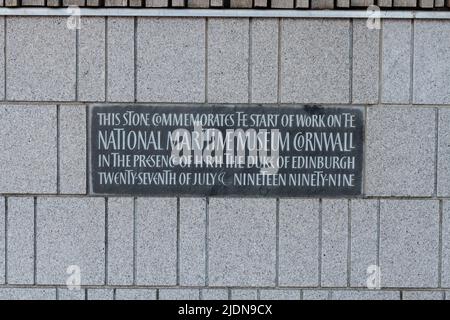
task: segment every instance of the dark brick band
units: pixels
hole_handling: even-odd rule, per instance
[[[394,8],[405,8],[445,10],[446,8],[450,8],[450,0],[0,0],[0,6],[13,7],[65,7],[73,5],[83,7],[126,7],[139,8],[143,7],[152,8],[229,8],[248,9],[252,8],[259,9],[361,9],[373,5],[377,5],[383,9]]]

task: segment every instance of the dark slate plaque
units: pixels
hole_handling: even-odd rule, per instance
[[[363,132],[363,109],[358,107],[334,107],[300,106],[287,107],[269,106],[134,106],[92,106],[90,114],[90,185],[92,194],[164,196],[187,195],[210,196],[219,195],[242,196],[272,196],[281,197],[304,196],[308,197],[323,196],[354,196],[362,194]]]

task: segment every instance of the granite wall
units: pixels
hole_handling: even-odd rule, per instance
[[[450,115],[450,20],[384,20],[380,30],[367,28],[365,20],[332,19],[134,18],[95,17],[81,19],[81,30],[69,29],[64,17],[0,17],[0,110],[0,299],[20,298],[69,299],[273,299],[379,299],[450,298]],[[355,198],[220,198],[95,197],[89,194],[87,114],[91,104],[230,104],[307,104],[364,106],[365,112],[365,135],[363,196]],[[366,289],[373,265],[381,275],[381,289]],[[68,290],[66,284],[77,272],[81,273],[81,290]]]

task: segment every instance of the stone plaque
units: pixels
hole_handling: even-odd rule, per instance
[[[164,196],[188,195],[205,196],[223,195],[240,196],[261,196],[288,197],[343,196],[360,195],[362,190],[363,136],[363,109],[358,107],[334,107],[300,106],[285,107],[271,106],[135,106],[92,106],[90,112],[90,189],[93,194]]]

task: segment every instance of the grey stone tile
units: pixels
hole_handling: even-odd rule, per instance
[[[115,301],[116,300],[156,300],[156,290],[152,289],[116,289]]]
[[[329,300],[330,292],[327,290],[303,290],[302,294],[303,300]]]
[[[439,206],[438,201],[426,200],[382,200],[380,204],[380,253],[381,287],[412,287],[416,288],[425,287],[429,288],[436,287],[438,283],[439,237]]]
[[[7,83],[6,94],[8,100],[33,101],[73,101],[75,98],[76,76],[76,32],[66,27],[66,17],[7,17],[7,40],[6,65]]]
[[[60,192],[70,194],[86,194],[86,107],[82,105],[59,106],[59,156]]]
[[[106,66],[105,55],[105,17],[83,17],[79,34],[78,82],[78,101],[105,101],[105,70]]]
[[[37,262],[37,284],[52,284],[65,285],[69,277],[75,273],[67,273],[69,266],[76,266],[80,267],[81,285],[99,285],[105,283],[105,202],[103,198],[63,198],[48,197],[37,199]]]
[[[437,195],[442,197],[446,197],[450,196],[450,141],[450,109],[441,108],[438,112],[439,112],[438,121],[438,151],[437,184]]]
[[[180,201],[180,226],[179,259],[179,277],[180,285],[185,286],[201,286],[205,285],[206,241],[206,199],[198,198],[182,198]]]
[[[205,92],[205,19],[189,18],[139,18],[137,29],[137,100],[151,102],[204,102]]]
[[[209,205],[209,285],[214,286],[270,286],[275,284],[276,214],[276,199],[226,199],[212,198]]]
[[[402,299],[405,300],[444,300],[444,292],[442,291],[403,291]]]
[[[378,200],[351,200],[351,273],[350,284],[354,287],[367,287],[367,268],[372,265],[377,265],[377,258],[378,240],[377,236],[378,230]]]
[[[4,284],[5,282],[5,254],[6,250],[5,245],[5,230],[6,232],[5,225],[5,198],[1,197],[0,198],[0,284]]]
[[[134,64],[134,18],[130,17],[108,17],[107,39],[107,50],[108,54],[107,59],[107,100],[114,102],[130,102],[134,101],[134,83],[135,79]]]
[[[279,282],[280,286],[307,286],[314,287],[318,285],[319,279],[319,200],[283,199],[280,200],[279,217]]]
[[[134,262],[134,202],[133,198],[119,197],[121,198],[108,198],[108,276],[107,283],[113,285],[128,285],[133,284]]]
[[[383,103],[408,103],[410,99],[411,69],[412,48],[411,37],[411,20],[382,20],[382,41],[383,45],[382,56],[382,78],[381,99]]]
[[[348,103],[350,99],[349,95],[350,87],[350,63],[349,54],[350,24],[348,19],[282,19],[281,76],[281,101],[285,103]]]
[[[301,296],[301,292],[300,290],[288,289],[281,289],[283,290],[275,289],[269,289],[265,290],[261,290],[260,293],[260,300],[300,300]]]
[[[369,290],[364,291],[354,290],[338,290],[332,292],[331,300],[400,300],[400,292],[396,291],[391,291]]]
[[[0,128],[2,139],[0,139],[0,149],[5,151],[0,153],[0,193],[55,193],[57,181],[56,175],[57,159],[56,122],[56,106],[19,106],[9,105],[7,106],[0,106]]]
[[[50,288],[40,289],[42,288],[0,288],[0,300],[56,300],[56,289]]]
[[[207,0],[187,0],[188,7],[195,8],[208,8],[209,6],[209,1]],[[211,0],[213,1],[215,0]]]
[[[257,290],[255,289],[234,289],[232,290],[231,291],[231,295],[230,300],[256,300],[258,299],[257,294]]]
[[[228,290],[226,289],[202,289],[201,292],[201,296],[202,300],[228,300]]]
[[[339,287],[347,285],[348,230],[348,200],[333,200],[329,199],[322,202],[322,265],[321,276],[322,286],[327,287]]]
[[[430,196],[434,193],[435,167],[435,110],[428,108],[394,107],[369,108],[367,113],[366,190],[367,195],[388,196]]]
[[[249,69],[248,65],[249,61],[249,19],[221,18],[212,18],[208,20],[208,46],[207,51],[208,55],[207,59],[208,71],[208,86],[207,90],[208,98],[208,102],[215,103],[247,103],[249,90],[248,73]]]
[[[353,22],[353,55],[352,59],[353,65],[352,88],[352,102],[356,103],[373,104],[378,102],[379,92],[378,94],[379,82],[379,47],[380,31],[376,29],[369,29],[367,26],[367,19],[355,19]]]
[[[414,33],[414,103],[423,104],[450,104],[450,83],[448,80],[450,72],[450,56],[448,53],[450,50],[450,21],[426,20],[423,21],[415,21]]]
[[[84,289],[72,289],[74,290],[64,289],[58,288],[57,291],[58,296],[58,300],[85,300],[86,298],[86,294],[85,296],[86,290]]]
[[[442,267],[442,286],[447,288],[450,287],[450,201],[444,200],[442,206],[442,255],[441,259]]]
[[[277,19],[255,19],[250,22],[251,34],[251,102],[256,103],[276,103],[278,98],[278,25],[279,23]]]
[[[0,51],[0,70],[5,70],[5,54],[4,56],[5,51],[3,49],[5,46],[5,41],[4,43],[5,35],[5,29],[4,31],[5,22],[4,17],[0,17],[0,48],[3,48]],[[5,86],[5,72],[1,72],[0,75],[0,88],[4,88]],[[0,100],[4,100],[5,98],[5,92],[4,90],[0,90]]]
[[[450,291],[445,291],[445,300],[450,300]]]
[[[34,284],[34,230],[35,226],[34,215],[34,199],[31,197],[9,197],[8,202],[7,231],[7,284]]]
[[[199,300],[199,290],[197,289],[160,289],[159,292],[159,300]]]
[[[87,293],[87,300],[113,300],[114,298],[114,290],[112,289],[88,289],[86,295]]]
[[[293,8],[294,6],[294,0],[272,0],[271,3],[271,7],[274,8],[282,8],[286,9]]]
[[[136,203],[136,279],[137,284],[154,285],[175,285],[177,278],[176,271],[177,247],[176,243],[177,239],[177,200],[174,198],[137,198]]]

